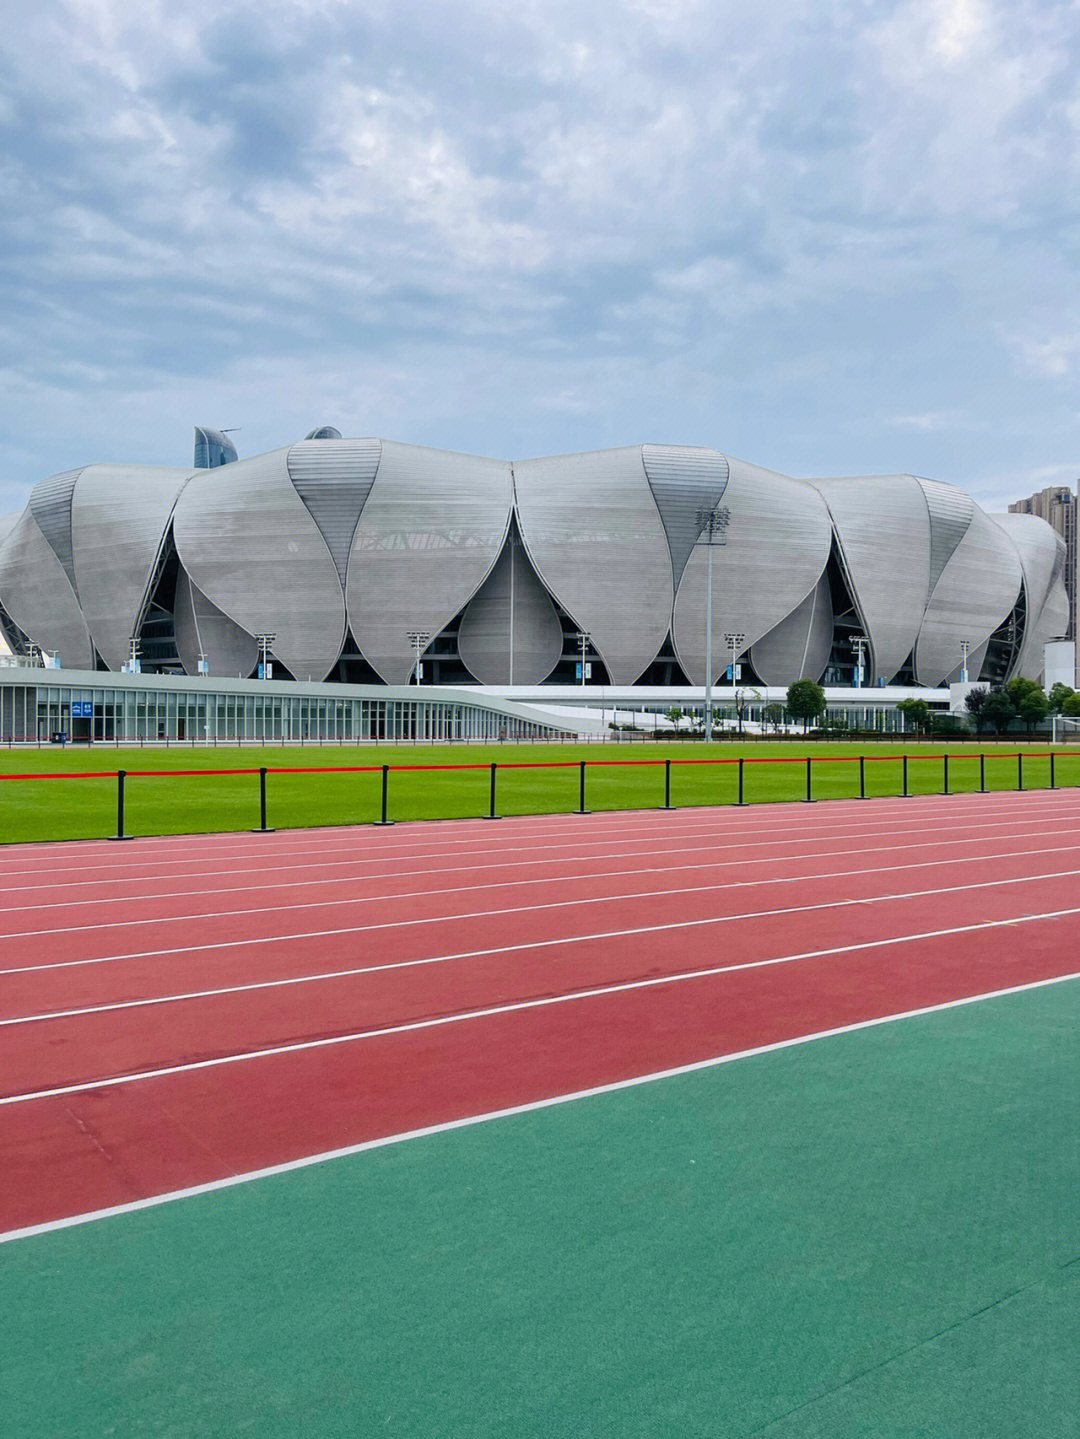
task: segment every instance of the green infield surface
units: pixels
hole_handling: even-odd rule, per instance
[[[382,765],[388,765],[388,817],[393,820],[477,817],[490,811],[492,762],[497,764],[496,811],[500,815],[570,812],[580,806],[582,760],[587,763],[586,802],[590,811],[662,807],[667,796],[664,760],[671,760],[670,796],[673,807],[735,803],[739,797],[739,756],[743,756],[743,800],[749,804],[805,798],[807,757],[813,760],[813,799],[877,796],[942,792],[946,781],[943,755],[947,753],[950,791],[1034,789],[1080,785],[1080,747],[1055,754],[1053,774],[1047,746],[998,745],[778,743],[747,744],[549,745],[211,748],[35,750],[0,752],[0,843],[104,837],[117,831],[116,770],[126,770],[125,815],[129,835],[246,830],[260,823],[258,768],[267,767],[268,824],[276,829],[371,822],[381,817]],[[98,774],[102,778],[15,780],[16,775]],[[216,771],[210,774],[176,774],[183,770]]]
[[[4,1433],[24,1439],[106,1436],[521,1436],[825,1439],[1020,1439],[1075,1439],[1080,1411],[1080,982],[1071,980],[792,1045],[681,1074],[395,1143],[218,1190],[0,1245]]]

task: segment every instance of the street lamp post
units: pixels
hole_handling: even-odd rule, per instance
[[[729,632],[724,634],[724,641],[730,655],[730,672],[733,691],[736,685],[736,656],[746,642],[746,635],[742,632]],[[741,713],[739,719],[739,730],[740,736],[742,731]],[[736,707],[738,704],[738,698],[736,694]],[[711,723],[710,725],[710,738],[711,736]]]
[[[711,740],[712,726],[712,593],[713,549],[716,544],[723,545],[730,520],[730,512],[727,506],[718,506],[698,508],[695,518],[699,534],[697,543],[704,543],[707,548],[706,608],[705,644],[706,656],[705,691],[705,737]]]
[[[576,636],[580,649],[581,658],[580,665],[581,672],[580,679],[583,688],[586,682],[586,655],[588,647],[591,643],[591,636],[588,632],[580,631]]]
[[[855,651],[856,658],[855,677],[855,688],[861,688],[863,683],[865,654],[868,642],[866,635],[859,634],[852,637],[851,642]]]
[[[960,677],[961,683],[968,683],[968,663],[970,648],[970,641],[967,639],[962,639],[960,643],[961,659],[961,672]]]
[[[430,633],[421,631],[408,631],[406,637],[409,643],[413,646],[415,655],[415,669],[416,683],[419,687],[421,672],[421,656],[431,639]]]
[[[259,664],[258,674],[260,678],[268,680],[271,676],[271,667],[269,657],[270,650],[276,639],[276,633],[267,632],[254,635],[258,646]]]

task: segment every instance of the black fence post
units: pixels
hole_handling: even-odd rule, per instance
[[[267,770],[264,766],[259,769],[260,813],[260,827],[252,832],[258,833],[274,832],[267,827]]]
[[[665,796],[664,809],[672,809],[671,798],[671,758],[665,760]]]
[[[589,813],[586,809],[586,761],[582,760],[580,764],[579,791],[579,806],[578,813],[583,814]]]
[[[127,772],[123,770],[117,770],[117,833],[110,838],[120,841],[131,838],[125,831],[125,784]]]
[[[745,805],[744,790],[744,758],[739,756],[738,763],[738,805]]]
[[[860,787],[859,798],[864,800],[866,799],[865,778],[865,756],[859,756],[859,783]]]
[[[812,802],[812,757],[808,756],[806,760],[806,789],[805,802]]]
[[[1023,779],[1023,752],[1018,750],[1017,757],[1018,762],[1017,783],[1017,790],[1021,792],[1024,788]]]
[[[375,822],[377,825],[386,826],[394,823],[388,819],[388,786],[389,766],[385,764],[382,767],[381,796],[381,818]]]
[[[980,793],[986,793],[985,772],[985,753],[980,753],[979,759],[980,761]]]
[[[1049,755],[1050,767],[1050,789],[1056,789],[1055,774],[1055,753],[1051,750]]]
[[[943,792],[946,796],[950,793],[949,786],[949,756],[946,752],[943,756]]]
[[[902,797],[909,797],[908,768],[908,757],[905,753],[902,757],[903,786],[902,793]]]
[[[496,812],[496,805],[497,763],[493,761],[490,766],[490,788],[489,811],[487,818],[493,820],[499,818]]]

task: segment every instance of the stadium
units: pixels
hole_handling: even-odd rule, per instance
[[[1042,675],[1044,644],[1067,629],[1064,545],[1045,522],[1030,515],[989,515],[955,486],[906,474],[806,480],[774,472],[709,449],[655,445],[509,462],[372,439],[347,439],[325,426],[291,447],[240,460],[227,434],[201,427],[191,468],[94,464],[45,479],[33,488],[25,511],[0,528],[0,633],[15,655],[40,652],[70,671],[141,671],[248,679],[267,661],[276,679],[382,686],[407,685],[422,661],[424,683],[458,686],[695,686],[724,677],[776,687],[805,676],[832,685],[939,687],[959,679],[994,681]]]

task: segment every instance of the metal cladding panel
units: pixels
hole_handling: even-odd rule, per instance
[[[288,452],[287,463],[290,478],[328,545],[344,589],[350,547],[361,512],[370,492],[380,460],[381,445],[378,439],[342,440],[335,430],[332,438],[312,439],[292,447]]]
[[[990,516],[1012,540],[1020,559],[1026,593],[1027,613],[1024,633],[1019,652],[1012,668],[1012,674],[1038,680],[1044,669],[1044,645],[1050,639],[1064,634],[1064,629],[1054,630],[1058,621],[1053,609],[1047,614],[1047,603],[1055,582],[1060,582],[1064,572],[1065,543],[1046,522],[1034,515],[1006,513]]]
[[[945,567],[929,601],[915,648],[915,675],[918,683],[934,688],[959,667],[961,640],[968,640],[973,655],[1012,611],[1020,592],[1022,572],[1015,546],[1003,529],[975,505],[970,526]]]
[[[30,495],[29,506],[40,531],[61,563],[73,591],[78,595],[78,590],[72,552],[72,497],[75,485],[83,470],[75,469],[49,477],[35,484]]]
[[[0,545],[0,601],[16,625],[43,650],[56,653],[62,665],[71,668],[92,669],[94,664],[93,647],[78,601],[63,565],[41,531],[29,507]]]
[[[645,471],[640,446],[620,449],[514,462],[518,514],[523,540],[542,583],[590,637],[614,684],[631,684],[659,653],[671,621],[673,593],[672,568],[667,538]]]
[[[871,646],[873,671],[868,682],[889,682],[909,657],[918,635],[930,589],[931,540],[930,517],[922,485],[910,475],[814,479],[810,482],[821,492],[832,514],[843,564]]]
[[[270,651],[298,679],[323,680],[340,656],[345,626],[345,610],[341,586],[327,545],[290,479],[284,449],[214,469],[196,472],[179,497],[174,518],[174,537],[181,563],[199,590],[242,629],[252,635],[275,634]]]
[[[186,672],[193,675],[197,673],[200,654],[206,659],[209,675],[248,677],[258,661],[258,645],[254,638],[238,626],[206,598],[182,570],[178,576],[174,609],[174,633],[178,654]]]
[[[714,509],[720,502],[730,475],[727,458],[714,450],[689,447],[645,445],[641,448],[644,468],[667,538],[671,559],[674,589],[677,589],[689,557],[700,536],[702,527],[698,517],[701,509]]]
[[[0,515],[0,543],[13,530],[20,517],[20,512],[16,512],[8,514]]]
[[[725,632],[744,636],[735,653],[744,653],[795,611],[816,587],[828,561],[832,528],[823,498],[809,484],[730,458],[728,484],[722,499],[731,516],[722,544],[713,545],[713,680],[731,663],[731,651],[724,642]],[[702,684],[705,674],[707,545],[697,544],[687,563],[675,601],[673,635],[676,652],[691,683]]]
[[[459,656],[472,675],[482,684],[538,684],[548,676],[562,654],[562,629],[555,607],[532,567],[518,535],[512,528],[495,566],[465,610],[458,633]],[[511,631],[513,638],[513,669],[510,665]]]
[[[194,470],[138,466],[92,465],[83,470],[74,490],[71,515],[72,545],[79,600],[98,654],[111,670],[119,670],[130,657],[130,643],[142,617],[149,586],[178,494]]]
[[[968,657],[968,675],[971,682],[978,681],[989,647],[989,639],[981,644],[972,648]],[[950,685],[961,681],[963,665],[962,659],[942,681],[942,685]]]
[[[416,631],[435,637],[475,594],[494,567],[508,529],[512,502],[512,471],[506,462],[384,441],[377,476],[358,523],[350,552],[346,581],[349,622],[358,647],[377,673],[389,684],[406,684],[413,670],[416,653],[407,635]]]
[[[819,680],[827,665],[833,641],[833,607],[828,573],[823,572],[816,586],[792,613],[753,645],[751,655],[754,668],[765,685],[787,685],[800,678]]]
[[[916,476],[917,482],[923,491],[930,519],[930,563],[928,595],[932,592],[945,567],[971,522],[974,506],[973,499],[954,486]]]

